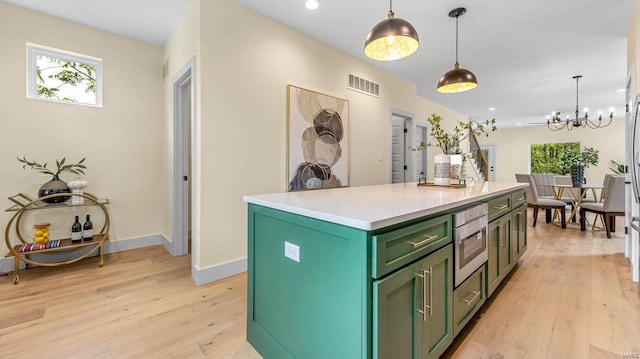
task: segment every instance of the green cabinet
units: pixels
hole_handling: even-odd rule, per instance
[[[527,249],[527,205],[522,205],[512,210],[512,229],[510,242],[511,242],[512,261],[514,265],[518,260]]]
[[[511,243],[511,236],[512,214],[508,213],[489,223],[488,234],[488,244],[489,256],[487,264],[487,275],[488,295],[490,296],[497,287],[512,268]]]
[[[438,358],[453,341],[452,297],[453,293],[453,246],[450,244],[388,276],[373,283],[373,358],[407,359],[426,358]]]

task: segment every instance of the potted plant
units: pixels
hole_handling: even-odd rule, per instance
[[[562,154],[559,158],[559,165],[565,169],[565,174],[569,169],[571,175],[573,187],[580,187],[584,182],[584,169],[593,166],[597,166],[599,161],[599,151],[590,147],[584,147],[583,152],[567,152]]]
[[[58,193],[69,193],[70,191],[66,183],[59,178],[60,174],[64,172],[68,172],[79,175],[84,173],[85,168],[84,162],[86,158],[81,159],[78,163],[66,164],[66,157],[61,160],[56,160],[56,170],[48,169],[46,161],[43,166],[35,160],[31,161],[27,160],[25,155],[23,158],[16,157],[18,161],[23,164],[23,169],[29,168],[35,170],[40,173],[51,175],[52,179],[41,186],[38,192],[38,197],[42,197]],[[44,199],[43,201],[47,203],[62,203],[69,199],[69,196],[60,196]]]

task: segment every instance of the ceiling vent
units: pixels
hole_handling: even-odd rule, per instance
[[[348,80],[348,89],[349,89],[369,95],[376,97],[379,97],[379,92],[380,88],[379,84],[370,81],[359,77],[349,73]]]

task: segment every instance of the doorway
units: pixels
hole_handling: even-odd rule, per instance
[[[416,179],[427,178],[427,147],[423,148],[423,149],[415,151],[415,173]],[[418,144],[422,143],[427,144],[428,142],[428,135],[427,126],[423,124],[416,123],[415,130],[415,143]]]
[[[412,169],[411,160],[411,151],[408,150],[411,143],[411,136],[412,120],[412,116],[396,111],[391,111],[391,146],[390,183],[401,183],[413,180],[411,173]]]
[[[486,159],[488,163],[488,167],[489,173],[487,180],[492,182],[495,181],[496,170],[495,165],[495,144],[486,144],[484,145],[480,145],[481,150]]]
[[[174,105],[174,159],[173,188],[172,255],[177,256],[191,253],[192,263],[195,263],[194,258],[196,258],[195,247],[191,245],[194,238],[192,231],[194,221],[192,216],[193,200],[197,195],[195,190],[192,186],[193,173],[195,173],[193,163],[194,149],[195,88],[194,79],[195,59],[191,58],[187,64],[175,75],[173,83]]]

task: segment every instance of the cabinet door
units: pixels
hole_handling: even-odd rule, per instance
[[[512,231],[511,235],[512,257],[512,261],[514,265],[526,250],[527,246],[527,206],[520,206],[512,211]]]
[[[423,282],[426,286],[426,315],[418,319],[423,319],[423,351],[422,358],[438,358],[453,341],[453,245],[447,245],[447,246],[433,253],[420,262],[425,277]]]
[[[490,296],[500,283],[504,277],[512,267],[510,250],[511,212],[489,223],[488,231],[489,235],[488,244],[489,256],[487,264],[487,275],[488,295]]]
[[[374,282],[373,291],[373,358],[384,359],[411,359],[420,358],[420,352],[422,345],[423,315],[417,311],[423,309],[422,301],[424,288],[424,282],[421,261],[407,266],[385,278]]]

